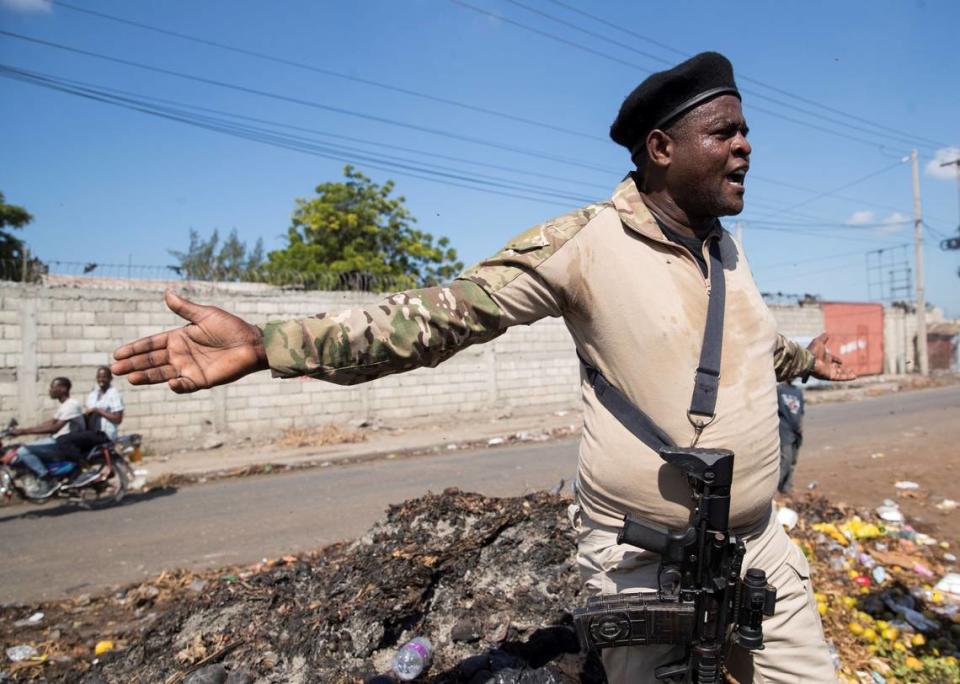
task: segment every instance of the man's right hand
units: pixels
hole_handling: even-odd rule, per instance
[[[130,383],[136,385],[166,382],[175,393],[188,393],[232,382],[250,373],[268,368],[261,331],[255,326],[217,307],[195,304],[168,290],[165,294],[165,302],[171,310],[189,322],[186,326],[140,339],[121,347],[114,352],[115,362],[110,368],[115,375],[127,375]]]

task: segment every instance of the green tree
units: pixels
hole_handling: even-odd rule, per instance
[[[4,193],[0,192],[0,279],[20,281],[23,277],[23,263],[26,246],[23,241],[10,232],[5,228],[21,229],[33,220],[33,216],[23,207],[5,203]]]
[[[186,251],[169,250],[167,251],[179,261],[179,265],[170,267],[188,279],[219,281],[255,281],[260,279],[260,269],[264,261],[264,253],[262,239],[258,239],[254,247],[248,252],[246,244],[239,239],[235,228],[221,245],[218,230],[214,230],[209,239],[201,239],[196,230],[191,229],[189,246]]]
[[[395,187],[391,180],[380,186],[349,165],[344,168],[345,181],[324,183],[316,187],[317,197],[310,199],[297,198],[285,249],[270,252],[265,270],[271,281],[280,284],[296,284],[313,289],[359,289],[382,290],[436,285],[451,280],[463,267],[446,236],[435,241],[432,234],[414,228],[416,220],[406,208],[404,196],[390,197]]]

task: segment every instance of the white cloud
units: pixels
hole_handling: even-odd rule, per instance
[[[28,13],[37,12],[50,13],[52,8],[50,0],[0,0],[0,5],[11,10],[21,12]]]
[[[954,164],[949,166],[940,166],[945,162],[951,162],[960,158],[960,148],[951,146],[936,151],[934,160],[929,160],[925,166],[926,175],[943,180],[951,180],[956,178],[958,173],[958,166]]]
[[[874,212],[867,210],[861,210],[853,213],[845,222],[848,225],[861,225],[875,222],[875,216]]]
[[[896,211],[880,221],[884,225],[878,228],[876,232],[880,234],[890,234],[898,232],[908,227],[912,221],[911,217]]]

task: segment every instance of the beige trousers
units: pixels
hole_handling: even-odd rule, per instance
[[[725,662],[732,675],[742,684],[790,684],[835,683],[837,678],[824,636],[809,577],[809,566],[802,552],[788,537],[776,519],[775,511],[762,526],[744,536],[746,551],[742,571],[754,567],[766,570],[768,582],[778,589],[775,615],[764,619],[764,649],[750,653],[732,646]],[[584,516],[577,505],[571,505],[570,518],[577,535],[579,568],[587,595],[656,591],[659,557],[655,554],[615,542],[618,529],[597,524]],[[601,653],[609,684],[655,684],[655,667],[678,660],[683,654],[683,646],[649,646],[605,649]]]

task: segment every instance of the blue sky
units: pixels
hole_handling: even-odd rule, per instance
[[[73,6],[314,67],[306,69],[164,35],[40,0],[0,0],[0,30],[184,74],[192,80],[0,35],[0,60],[4,65],[130,93],[306,129],[294,133],[342,146],[322,157],[207,130],[4,78],[0,80],[0,130],[4,130],[0,185],[8,202],[23,205],[37,217],[23,235],[40,258],[59,261],[159,265],[173,263],[166,250],[185,248],[189,231],[237,230],[242,239],[281,248],[296,197],[309,197],[318,183],[339,179],[348,160],[379,182],[393,177],[422,228],[449,237],[467,264],[495,251],[513,234],[590,199],[606,197],[630,164],[626,152],[605,138],[622,98],[645,76],[704,49],[720,50],[734,62],[754,149],[742,221],[746,250],[761,290],[819,294],[830,300],[867,300],[866,252],[913,242],[910,164],[899,161],[915,146],[921,153],[923,216],[937,234],[926,233],[927,300],[960,317],[960,253],[939,250],[939,237],[958,232],[957,178],[936,163],[960,155],[960,121],[956,98],[960,60],[954,44],[960,9],[956,2],[587,2],[583,0],[440,0],[268,3],[232,0],[144,2],[69,0]]]

